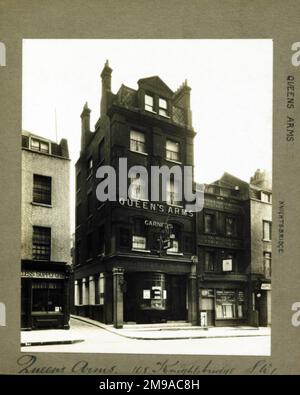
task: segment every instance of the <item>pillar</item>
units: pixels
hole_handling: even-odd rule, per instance
[[[82,304],[84,305],[88,305],[89,301],[88,290],[88,286],[87,288],[88,283],[86,278],[83,278],[82,281]]]
[[[113,272],[112,270],[113,276],[113,324],[115,328],[122,328],[123,326],[123,298],[124,276],[124,269],[122,268],[113,268]]]
[[[95,305],[95,283],[94,278],[95,277],[91,276],[89,278],[89,305]]]
[[[191,271],[188,277],[188,322],[189,322],[193,325],[197,325],[197,293],[197,287],[196,268],[196,264],[192,263],[191,267]]]
[[[77,306],[79,305],[79,293],[78,286],[79,288],[78,282],[76,279],[74,282],[74,305]]]

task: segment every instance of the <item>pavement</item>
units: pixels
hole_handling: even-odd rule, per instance
[[[269,336],[271,332],[270,327],[253,327],[249,326],[229,327],[212,327],[206,328],[195,326],[185,322],[160,324],[128,325],[124,325],[123,328],[117,329],[111,325],[107,325],[97,321],[92,320],[88,318],[71,315],[72,321],[80,321],[93,326],[98,327],[119,336],[130,339],[143,340],[168,340],[191,339],[220,338],[227,338]],[[85,341],[84,333],[75,328],[71,328],[67,330],[51,329],[47,330],[21,331],[21,346],[53,345],[58,344],[73,344]]]

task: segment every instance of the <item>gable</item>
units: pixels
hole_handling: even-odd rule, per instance
[[[157,76],[147,77],[149,78],[140,79],[138,82],[139,88],[141,88],[147,91],[159,94],[167,98],[171,98],[173,95],[173,91]]]

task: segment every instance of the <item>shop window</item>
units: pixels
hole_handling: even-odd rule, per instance
[[[236,235],[236,219],[232,217],[226,217],[225,220],[225,230],[226,236],[231,236],[231,237]]]
[[[270,252],[264,252],[263,254],[264,270],[264,274],[266,278],[271,278],[271,268],[272,256]]]
[[[264,219],[263,224],[263,240],[267,241],[271,241],[272,231],[272,225],[271,221],[265,221]]]
[[[167,139],[166,142],[166,159],[169,160],[173,161],[180,162],[180,146],[179,142],[177,142]]]
[[[231,290],[216,290],[216,319],[225,319],[244,318],[244,304],[245,296],[243,291]]]
[[[168,117],[168,109],[167,100],[162,98],[159,98],[159,115],[161,115],[167,117]]]
[[[33,177],[33,202],[38,203],[44,204],[51,205],[51,177],[50,177],[34,174]]]
[[[98,150],[99,158],[99,163],[102,163],[103,162],[105,158],[104,145],[104,140],[105,142],[104,137],[99,144]]]
[[[50,260],[51,252],[51,228],[34,226],[33,229],[33,236],[32,253],[33,259],[38,260]]]
[[[211,272],[214,271],[214,266],[215,256],[214,252],[210,251],[205,251],[204,258],[204,270],[207,271]]]
[[[33,138],[31,138],[30,143],[30,148],[33,150],[38,151],[44,153],[50,153],[49,144],[49,142],[44,141]]]
[[[141,153],[146,153],[146,145],[145,134],[141,132],[137,131],[131,130],[130,135],[130,150],[133,151]]]
[[[216,219],[214,214],[211,214],[207,213],[205,214],[204,215],[204,232],[207,233],[215,233],[216,227]]]
[[[151,274],[145,273],[138,283],[138,300],[139,306],[141,310],[166,310],[167,294],[165,279],[165,275],[161,273],[157,273]]]
[[[63,289],[63,281],[37,281],[32,283],[32,311],[35,312],[54,313],[58,313],[63,312],[63,298],[64,294]]]
[[[154,112],[154,100],[153,96],[146,94],[145,95],[145,110],[147,111]]]

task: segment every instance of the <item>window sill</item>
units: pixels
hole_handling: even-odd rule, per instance
[[[181,252],[172,252],[167,250],[166,252],[168,256],[169,255],[181,256],[185,255]]]
[[[93,258],[88,258],[86,261],[86,263],[89,263],[93,261]]]
[[[139,151],[137,151],[129,149],[130,152],[140,154],[146,156],[148,156],[148,153]]]
[[[262,239],[263,242],[271,242],[273,240],[269,239]]]
[[[47,204],[35,202],[31,202],[31,205],[36,206],[38,206],[48,208],[52,208],[52,204]]]
[[[144,109],[146,113],[147,112],[148,112],[152,114],[156,114],[157,116],[157,112],[152,110]]]
[[[162,117],[167,119],[171,119],[172,118],[168,115],[166,115],[159,113],[157,114]]]
[[[131,251],[136,252],[142,252],[149,253],[152,251],[150,250],[140,249],[136,249],[132,248]]]
[[[182,162],[180,161],[173,160],[166,158],[165,159],[166,161],[178,164],[182,165]]]

